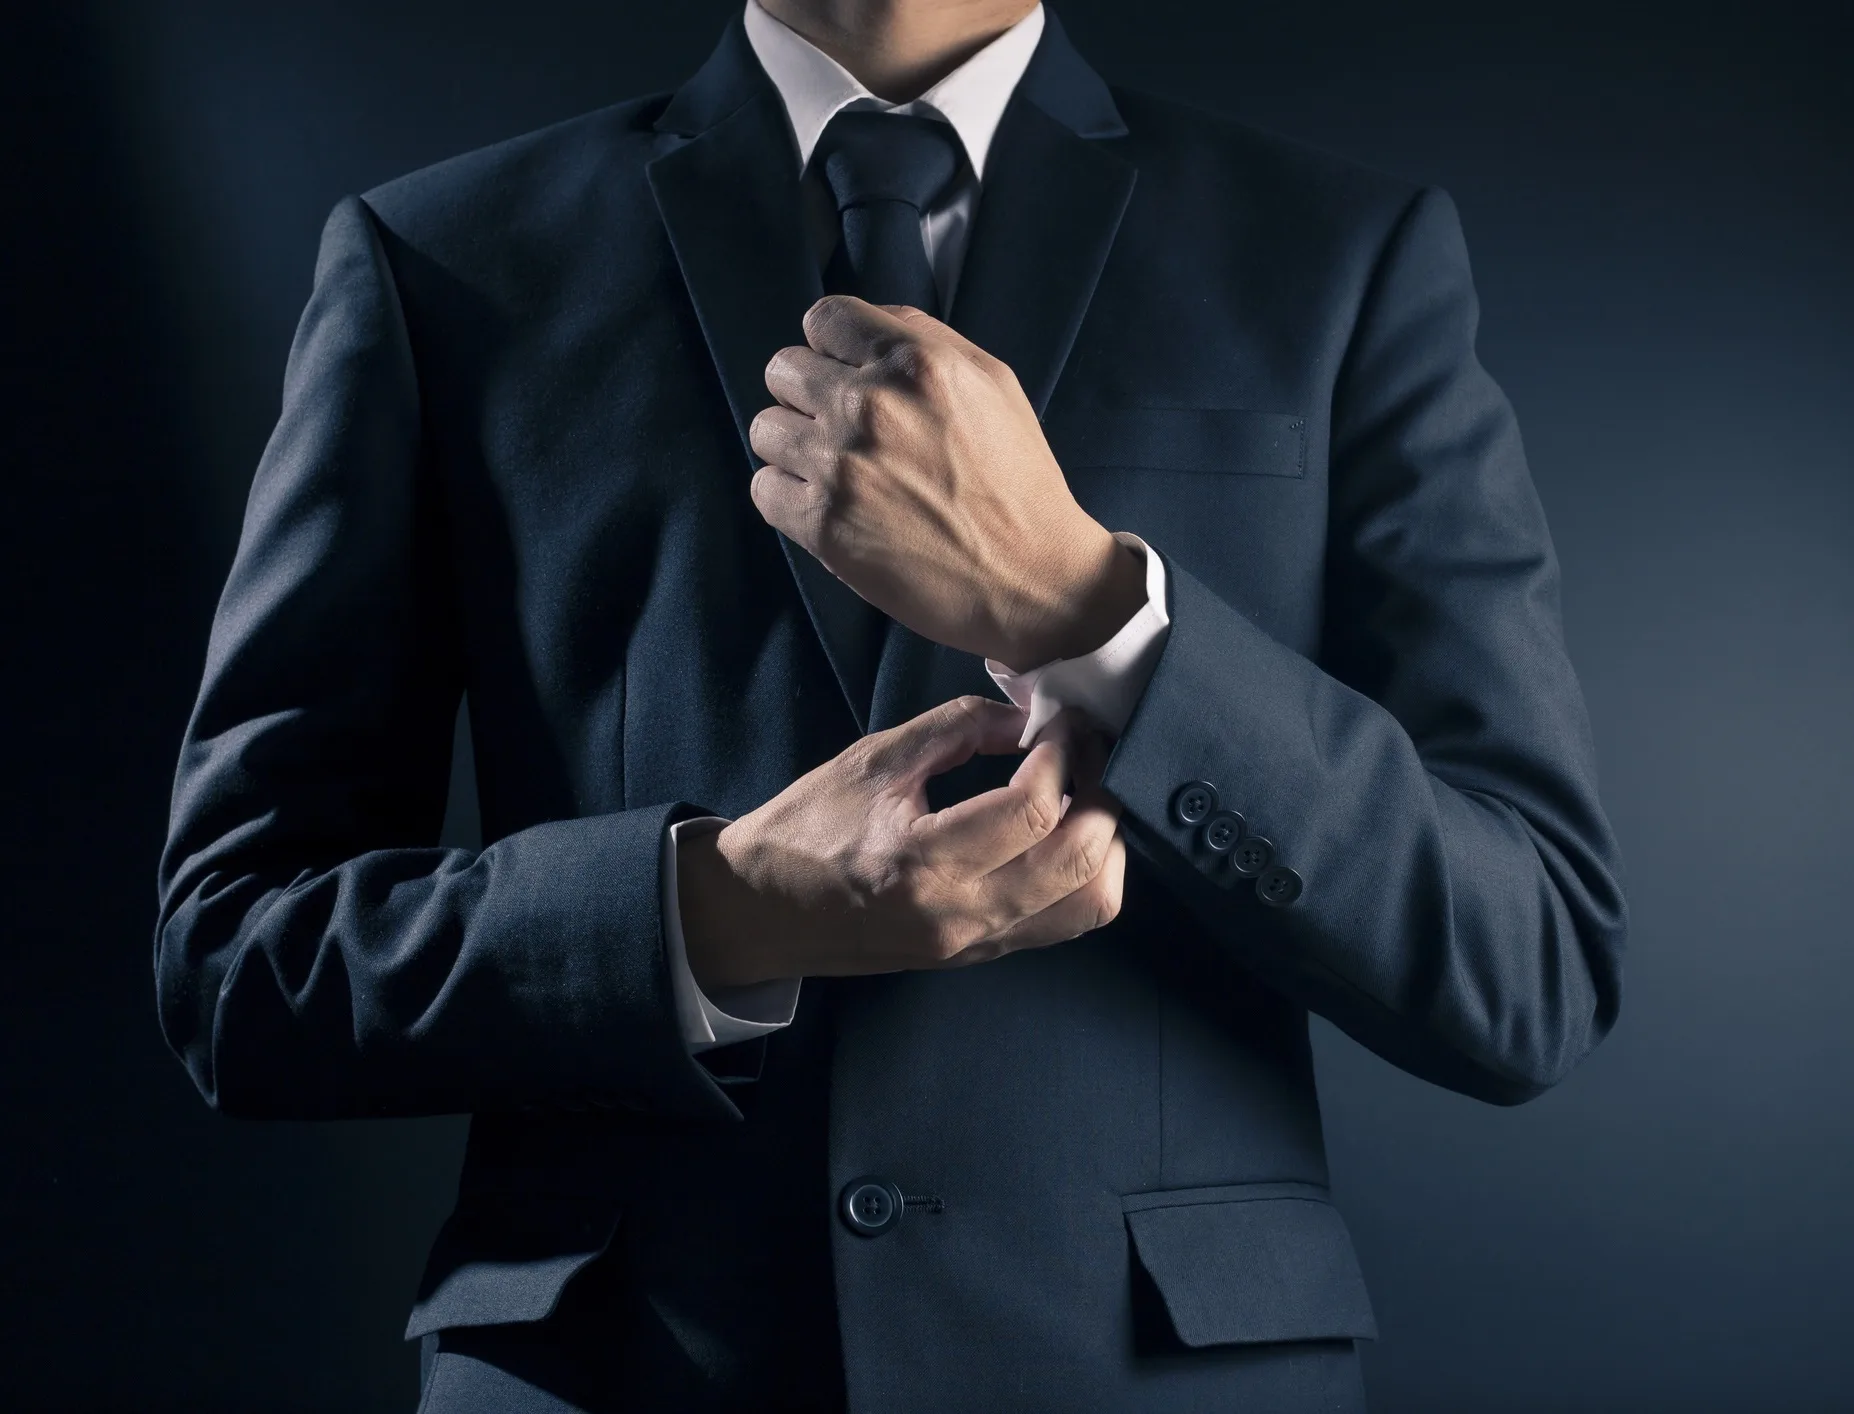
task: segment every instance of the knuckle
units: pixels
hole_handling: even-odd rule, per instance
[[[912,337],[898,340],[884,355],[880,361],[885,370],[892,379],[903,384],[919,384],[931,377],[935,366],[935,351]]]
[[[884,382],[858,377],[845,389],[841,406],[841,444],[846,449],[865,448],[880,442],[898,427],[901,400],[896,389]]]
[[[1027,788],[1016,788],[1016,805],[1021,825],[1034,839],[1041,839],[1049,835],[1059,823],[1059,805],[1040,792]]]
[[[919,717],[864,736],[861,741],[870,754],[871,764],[885,769],[893,763],[905,761],[917,750],[926,724]]]
[[[836,765],[852,780],[866,780],[876,774],[886,743],[887,733],[877,733],[861,737],[842,750],[835,759]]]
[[[935,343],[918,345],[914,384],[930,396],[942,399],[951,399],[960,396],[961,381],[971,373],[973,367],[963,354],[942,344]]]
[[[892,862],[890,872],[892,891],[905,906],[917,912],[925,913],[929,911],[933,893],[931,866],[918,846],[909,843],[899,850]]]
[[[848,297],[840,294],[828,294],[816,301],[807,311],[802,323],[808,337],[819,330],[826,329],[842,318]]]
[[[1066,854],[1064,864],[1067,869],[1072,891],[1090,887],[1100,877],[1106,854],[1106,843],[1085,833]]]
[[[958,955],[963,949],[967,941],[951,920],[941,917],[929,918],[923,931],[920,945],[923,958],[932,963],[945,963]]]
[[[947,938],[950,949],[949,958],[970,958],[975,950],[985,946],[988,941],[988,931],[973,920],[963,919],[947,929]]]
[[[774,464],[782,464],[789,459],[796,448],[792,429],[776,408],[768,408],[757,414],[749,429],[749,443],[765,460]]]
[[[785,531],[790,521],[790,500],[781,496],[777,472],[767,467],[756,472],[749,484],[749,498],[764,520]]]
[[[843,489],[836,479],[828,476],[818,476],[808,483],[808,494],[806,498],[806,512],[808,524],[815,530],[826,530],[841,514],[844,497]]]
[[[1103,890],[1091,882],[1074,892],[1063,911],[1067,918],[1063,932],[1069,937],[1077,937],[1103,926],[1113,918],[1112,903]]]
[[[1097,881],[1092,887],[1093,927],[1102,927],[1114,921],[1120,914],[1122,903],[1122,889],[1115,883],[1097,875]]]
[[[957,730],[975,725],[982,715],[986,699],[978,695],[968,694],[948,701],[941,710],[947,730]]]
[[[902,422],[905,394],[891,384],[877,383],[864,386],[857,415],[852,423],[866,441],[877,442],[884,440],[898,430]]]

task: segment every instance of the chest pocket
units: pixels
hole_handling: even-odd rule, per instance
[[[1227,408],[1097,406],[1071,406],[1046,429],[1052,448],[1065,471],[1110,467],[1215,474],[1301,478],[1306,472],[1306,420],[1298,414]]]

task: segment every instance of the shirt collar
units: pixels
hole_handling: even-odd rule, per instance
[[[1027,67],[1044,29],[1045,15],[1041,4],[916,100],[897,106],[875,97],[840,64],[764,10],[757,0],[747,0],[743,24],[752,49],[782,98],[797,143],[801,172],[831,118],[849,106],[941,119],[954,127],[975,174],[982,178],[989,147],[1010,98]]]

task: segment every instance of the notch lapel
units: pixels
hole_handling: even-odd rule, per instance
[[[824,291],[803,229],[797,154],[778,93],[763,73],[736,18],[707,64],[674,98],[656,124],[663,150],[646,167],[649,181],[746,453],[749,474],[762,464],[747,443],[751,421],[773,401],[764,384],[764,367],[778,348],[803,341],[802,316]],[[860,730],[867,730],[875,669],[867,625],[874,611],[809,553],[780,533],[779,539],[809,616]]]
[[[998,129],[990,152],[973,232],[951,312],[952,327],[1011,367],[1040,419],[1047,405],[1091,300],[1134,185],[1135,167],[1101,142],[1127,132],[1104,84],[1075,52],[1051,14],[1035,55]],[[997,692],[978,657],[933,643],[895,623],[890,625],[877,676],[869,729],[889,727],[956,695]]]

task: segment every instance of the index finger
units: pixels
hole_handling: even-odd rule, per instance
[[[900,776],[916,784],[956,767],[978,754],[999,755],[1017,752],[1025,716],[1016,706],[978,695],[966,695],[936,706],[907,721],[863,738],[870,769]]]
[[[1063,815],[1063,787],[1070,768],[1065,747],[1057,741],[1046,739],[1037,744],[1018,767],[1008,785],[980,793],[920,819],[913,824],[927,850],[966,877],[977,878],[1018,857],[1056,829]]]
[[[905,322],[882,308],[850,295],[828,295],[814,303],[804,316],[803,327],[808,345],[819,354],[859,367],[882,357],[897,344],[911,340],[916,336]]]

